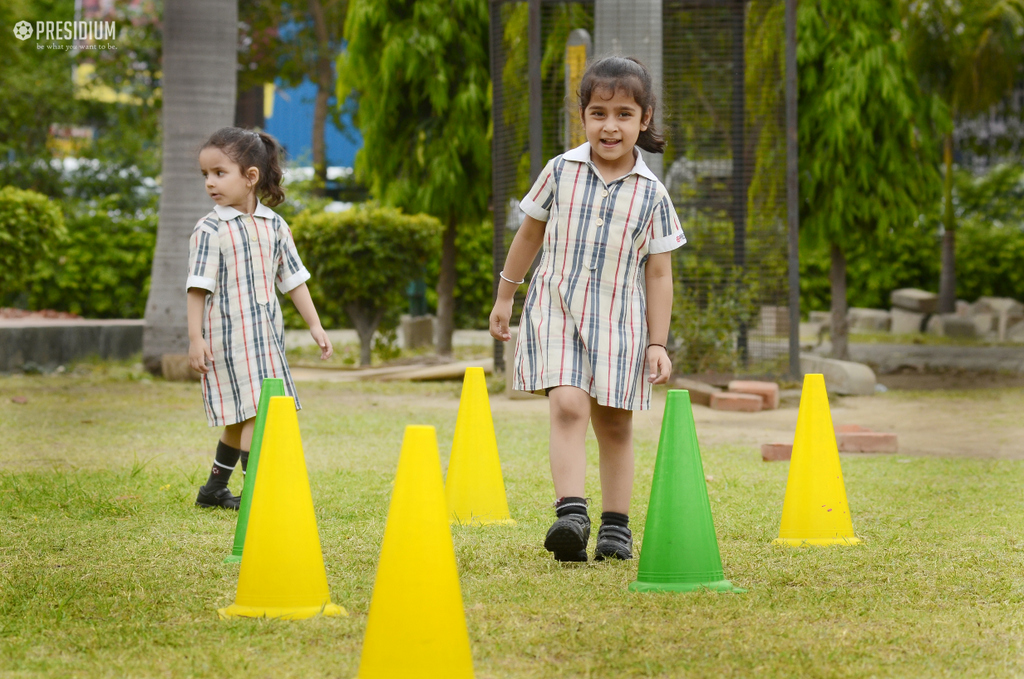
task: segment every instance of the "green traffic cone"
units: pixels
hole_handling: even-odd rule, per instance
[[[688,390],[669,390],[667,397],[638,570],[638,578],[628,586],[632,592],[675,591],[682,592],[702,590],[733,592],[746,592],[725,579],[710,507]]]
[[[252,502],[252,490],[255,484],[260,452],[269,405],[271,396],[286,396],[283,379],[275,378],[267,378],[263,380],[253,434],[244,481],[234,539],[232,554],[224,559],[224,563],[241,563],[250,510]]]

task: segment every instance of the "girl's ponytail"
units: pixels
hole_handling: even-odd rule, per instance
[[[263,203],[270,207],[274,207],[284,202],[285,194],[282,186],[283,176],[281,165],[281,159],[283,155],[283,149],[277,140],[269,134],[261,132],[258,135],[265,149],[266,162],[260,168],[260,179],[256,188],[257,194],[262,196]]]

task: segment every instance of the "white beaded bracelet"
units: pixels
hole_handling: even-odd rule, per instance
[[[518,281],[514,281],[508,278],[504,275],[503,271],[499,272],[499,277],[503,280],[507,282],[511,283],[515,285],[520,285],[524,283],[525,279]]]

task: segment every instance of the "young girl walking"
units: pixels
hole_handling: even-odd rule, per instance
[[[667,382],[672,368],[666,349],[672,303],[671,251],[686,242],[669,194],[634,147],[660,154],[666,145],[652,124],[656,104],[650,75],[642,64],[633,58],[606,57],[591,64],[584,73],[579,90],[579,109],[588,142],[550,160],[520,205],[526,216],[509,249],[490,320],[490,335],[505,342],[510,339],[509,324],[514,294],[540,249],[542,253],[528,289],[512,369],[513,388],[527,391],[546,390],[550,401],[550,460],[558,517],[547,533],[544,545],[560,561],[586,561],[590,527],[585,489],[585,440],[589,420],[598,439],[603,510],[594,559],[632,559],[632,538],[628,520],[633,481],[632,410],[650,409],[651,385]]]
[[[239,509],[239,500],[226,486],[239,459],[245,471],[263,379],[283,378],[286,394],[295,398],[297,410],[300,406],[285,355],[282,313],[274,287],[289,295],[307,325],[324,361],[333,354],[332,345],[319,319],[305,282],[311,277],[298,255],[288,225],[270,208],[283,202],[281,147],[272,136],[232,126],[215,132],[200,150],[199,161],[207,192],[216,206],[198,222],[189,240],[189,265],[186,284],[190,366],[201,374],[202,393],[209,426],[224,426],[208,481],[199,489],[196,506]]]

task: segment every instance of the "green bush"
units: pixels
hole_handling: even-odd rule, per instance
[[[55,257],[60,246],[67,237],[63,216],[58,206],[50,198],[34,191],[6,186],[0,189],[0,298],[7,297],[17,292],[31,281],[36,266]]]
[[[972,219],[962,221],[957,233],[957,292],[959,298],[972,301],[982,296],[1010,297],[1024,301],[1024,231],[1018,226]]]
[[[362,347],[361,364],[369,365],[372,336],[378,328],[388,329],[396,327],[400,313],[406,308],[405,285],[421,274],[429,258],[437,253],[442,226],[436,218],[426,215],[407,215],[396,209],[367,205],[342,212],[324,213],[304,212],[296,217],[292,226],[297,248],[312,276],[309,287],[323,322],[347,316],[359,333]]]
[[[28,304],[31,309],[52,309],[67,311],[91,318],[143,318],[148,292],[157,227],[157,213],[154,206],[132,212],[122,209],[123,202],[116,194],[94,202],[70,201],[66,202],[68,240],[60,247],[58,257],[39,262],[28,290]]]
[[[454,323],[457,329],[487,329],[491,309],[493,305],[493,222],[489,218],[478,224],[460,224],[457,229],[456,240],[457,255],[456,268]],[[436,310],[437,294],[433,285],[438,280],[440,268],[440,251],[428,261],[426,268],[427,300],[429,306]]]

